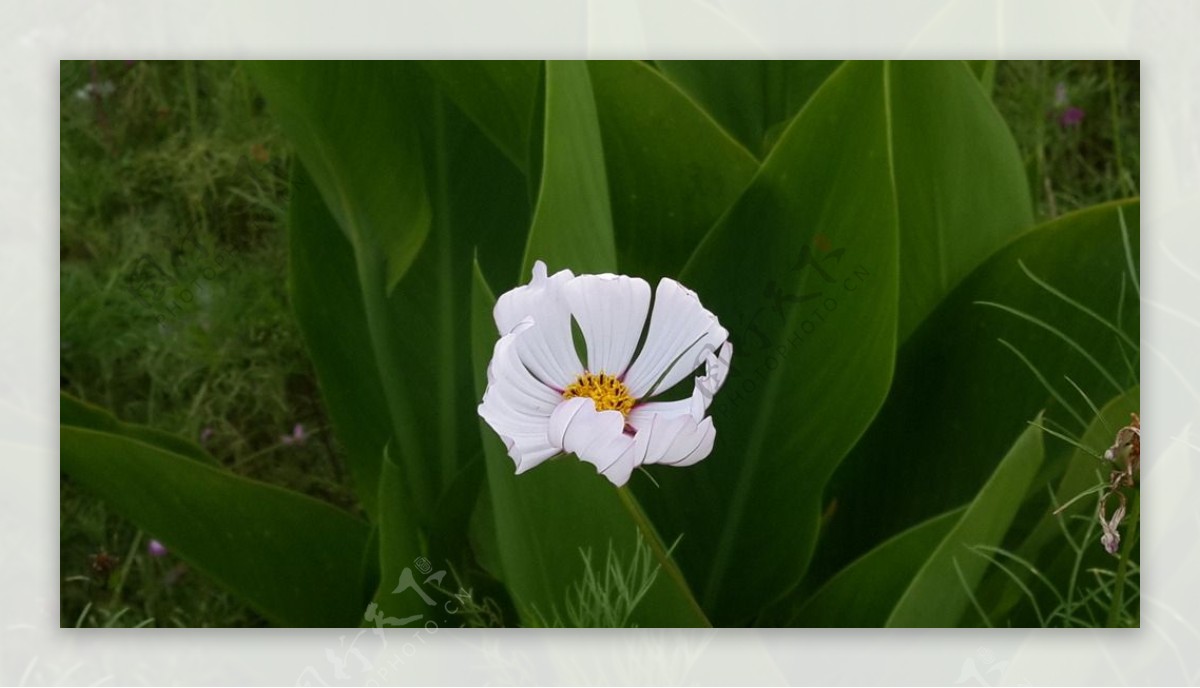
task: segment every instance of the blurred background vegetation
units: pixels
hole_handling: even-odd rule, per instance
[[[356,509],[338,446],[329,432],[312,368],[288,303],[285,216],[290,153],[244,69],[235,62],[62,62],[60,85],[60,365],[62,390],[114,411],[119,418],[194,438],[225,465],[242,474],[298,490],[351,510]],[[984,80],[1022,151],[1040,221],[1100,202],[1139,194],[1139,65],[1135,62],[1000,62],[988,68]],[[149,537],[64,480],[61,487],[61,622],[63,626],[260,626],[266,623],[249,608],[150,543]],[[129,277],[145,269],[163,270],[172,286],[157,294],[138,289]]]

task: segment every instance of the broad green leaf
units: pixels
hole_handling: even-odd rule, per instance
[[[1136,383],[1137,357],[1123,340],[1138,341],[1138,303],[1127,272],[1138,256],[1138,203],[1121,201],[1076,212],[1028,231],[996,253],[964,280],[911,336],[899,352],[893,389],[879,416],[831,481],[827,496],[839,503],[818,557],[818,576],[826,576],[896,532],[971,499],[994,466],[992,462],[1038,410],[1045,408],[1047,426],[1074,435],[1083,431],[1088,408],[1067,377],[1094,399],[1105,399]],[[1121,334],[1081,310],[1080,306],[1110,322]],[[1120,217],[1128,229],[1130,253],[1126,253]],[[893,516],[885,522],[877,517],[880,511]]]
[[[390,312],[389,297],[422,251],[432,222],[421,136],[430,98],[426,76],[417,66],[406,63],[372,62],[264,62],[251,65],[255,78],[334,219],[351,245],[362,311],[390,421],[388,436],[394,438],[409,471],[407,502],[427,514],[438,489],[437,463],[429,460],[429,448],[416,418],[421,406],[409,386],[414,382],[405,367],[415,367],[404,340]],[[355,472],[364,502],[370,505],[374,493],[369,471],[378,472],[378,446],[374,455],[360,454]],[[333,279],[342,289],[328,300],[346,302],[345,286],[352,283],[344,266],[337,266],[342,273]],[[338,320],[323,319],[317,326],[337,332]],[[314,279],[316,275],[294,276],[294,283]],[[370,444],[378,444],[377,426],[373,426]],[[353,405],[337,415],[357,412]],[[350,312],[352,330],[356,324],[354,311]],[[323,286],[317,280],[304,288]],[[366,349],[355,349],[351,355],[361,355]]]
[[[730,330],[734,349],[731,374],[710,409],[718,433],[712,456],[689,468],[650,467],[661,489],[637,474],[631,484],[667,540],[683,535],[677,554],[707,613],[720,625],[743,623],[800,581],[815,543],[822,485],[863,431],[884,399],[891,377],[898,297],[896,212],[887,137],[884,67],[881,63],[850,63],[831,76],[784,133],[747,191],[706,237],[680,277]],[[780,534],[786,534],[786,547],[778,546]]]
[[[298,173],[292,193],[292,255],[291,284],[296,308],[339,437],[347,446],[352,471],[363,503],[375,513],[380,456],[390,440],[394,459],[406,467],[405,495],[397,495],[420,517],[412,520],[430,527],[442,492],[458,474],[466,459],[479,453],[477,434],[460,432],[462,419],[475,423],[467,331],[460,316],[469,308],[470,255],[477,247],[486,254],[493,274],[515,275],[529,219],[522,176],[482,134],[436,94],[415,116],[426,140],[430,198],[434,209],[432,230],[407,271],[390,292],[386,288],[380,253],[354,244],[339,234],[334,219],[303,174]],[[365,214],[386,213],[387,207],[377,205],[363,208]],[[387,176],[376,181],[386,186]]]
[[[590,465],[571,456],[554,459],[518,477],[500,439],[486,423],[480,420],[495,531],[496,547],[505,584],[524,618],[564,611],[570,589],[581,581],[585,571],[582,554],[588,552],[594,561],[602,561],[610,546],[628,562],[640,537],[649,544],[660,568],[653,587],[635,610],[632,622],[643,627],[705,626],[709,625],[659,536],[628,490],[615,488]],[[472,313],[472,336],[477,396],[481,398],[486,386],[486,369],[498,336],[492,317],[495,298],[478,269],[475,274]]]
[[[970,551],[975,546],[998,546],[1022,503],[1016,496],[1025,494],[1043,461],[1044,454],[1041,428],[1032,425],[1021,434],[968,508],[917,573],[892,610],[885,625],[889,627],[950,627],[956,625],[970,604],[972,595],[988,565],[987,560]]]
[[[963,515],[965,509],[956,509],[919,524],[891,538],[855,561],[832,578],[805,603],[791,625],[813,627],[882,627],[898,601],[920,569]]]
[[[476,424],[478,398],[474,393],[468,313],[471,306],[472,255],[486,252],[496,272],[515,277],[530,218],[522,175],[471,124],[438,96],[433,109],[431,195],[435,209],[432,233],[412,267],[387,300],[384,322],[389,333],[388,346],[396,373],[390,380],[394,394],[407,405],[400,439],[391,446],[391,455],[404,470],[407,482],[419,481],[418,469],[431,473],[435,487],[429,502],[417,505],[421,521],[426,525],[437,516],[437,506],[466,465],[481,454],[478,434],[462,430]],[[481,474],[482,463],[474,462]]]
[[[669,81],[640,61],[597,61],[589,64],[601,128],[619,262],[623,272],[655,282],[661,277],[677,275],[692,250],[723,212],[735,201],[757,170],[758,162]]]
[[[970,271],[1019,232],[1033,225],[1032,205],[1019,151],[1008,127],[964,64],[956,61],[928,62],[889,62],[889,96],[893,120],[892,139],[901,236],[900,273],[901,289],[899,341],[903,343],[915,328]]]
[[[60,393],[60,425],[88,429],[122,436],[148,444],[179,455],[213,465],[219,463],[199,446],[176,435],[146,426],[122,422],[106,409],[86,403],[66,393]]]
[[[576,273],[596,273],[614,269],[616,265],[616,253],[600,129],[587,66],[583,62],[551,61],[546,64],[545,121],[541,183],[520,277],[526,281],[536,260],[546,260],[551,271],[569,267]]]
[[[770,151],[772,129],[777,130],[803,107],[813,93],[839,65],[838,61],[691,60],[687,61],[657,61],[657,67],[673,82],[704,108],[751,152],[760,157]]]
[[[541,63],[533,61],[483,60],[422,61],[422,66],[431,74],[438,86],[472,121],[476,123],[519,169],[528,172],[528,159],[535,107],[539,94],[538,86]]]
[[[286,626],[342,627],[356,624],[365,598],[360,567],[369,529],[365,523],[323,502],[267,484],[256,482],[134,439],[83,428],[63,426],[60,432],[62,470],[74,481],[99,496],[124,516],[165,543],[174,553],[240,597],[275,624]]]
[[[404,276],[430,231],[431,213],[416,114],[424,92],[420,70],[409,63],[378,61],[276,61],[252,63],[252,73],[330,210],[358,253],[377,253],[389,291]]]
[[[289,288],[292,305],[315,368],[324,402],[332,421],[336,437],[346,450],[348,467],[360,501],[368,514],[375,515],[381,457],[391,433],[387,402],[373,349],[352,245],[341,232],[301,165],[294,166],[288,215],[289,247]]]

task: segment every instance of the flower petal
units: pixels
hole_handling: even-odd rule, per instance
[[[649,402],[636,405],[627,416],[627,424],[636,431],[640,431],[649,426],[655,416],[662,416],[668,418],[686,416],[694,419],[703,418],[705,402],[703,392],[694,388],[692,396],[685,399],[663,402]]]
[[[568,282],[563,289],[572,314],[578,322],[587,345],[588,359],[587,369],[594,373],[606,373],[620,377],[629,366],[645,326],[650,302],[650,286],[645,280],[619,275],[602,274],[598,275],[582,275]]]
[[[716,393],[720,390],[728,376],[730,368],[733,346],[731,342],[725,341],[718,350],[708,352],[705,361],[705,375],[695,377],[695,388],[701,392],[704,398],[704,408],[707,409]]]
[[[500,296],[493,311],[494,319],[501,334],[507,334],[524,318],[531,317],[535,326],[521,341],[518,351],[521,360],[536,377],[548,385],[562,391],[584,371],[575,350],[571,329],[571,317],[569,308],[563,293],[563,287],[575,278],[569,270],[562,270],[548,277],[545,262],[537,261],[533,269],[533,277],[529,284],[516,287]]]
[[[698,417],[690,413],[677,414],[653,413],[646,416],[636,434],[634,462],[638,464],[661,464],[677,466],[686,466],[699,462],[710,454],[715,441],[715,429],[711,417]]]
[[[644,398],[668,389],[698,367],[707,356],[718,349],[728,338],[728,331],[720,325],[716,316],[702,306],[696,294],[669,278],[662,278],[656,290],[652,314],[645,344],[623,380],[635,398]]]
[[[549,444],[575,454],[582,460],[594,465],[600,473],[618,486],[623,485],[628,479],[633,469],[634,439],[624,433],[624,417],[619,411],[596,411],[594,402],[590,398],[577,397],[561,402],[550,417],[548,436]]]
[[[718,352],[710,352],[706,359],[706,374],[695,378],[695,384],[692,397],[675,401],[654,401],[637,404],[631,412],[628,421],[631,426],[637,428],[646,423],[651,414],[660,413],[667,415],[677,415],[691,413],[696,400],[700,401],[700,410],[696,417],[702,416],[711,404],[713,398],[723,385],[728,375],[733,347],[731,342],[725,342]]]
[[[551,415],[561,399],[560,394],[533,376],[521,361],[518,354],[520,340],[536,330],[531,318],[525,318],[497,342],[487,371],[488,383],[482,402],[478,407],[478,413],[500,436],[517,467],[517,474],[526,471],[558,453],[559,449],[548,443],[546,432]]]
[[[715,430],[711,418],[705,418],[704,413],[727,377],[732,353],[732,343],[726,342],[718,352],[709,352],[706,363],[706,375],[696,377],[692,397],[678,401],[641,403],[634,407],[627,419],[627,424],[635,430],[638,448],[635,457],[637,463],[659,463],[678,466],[691,465],[709,456],[715,439]]]

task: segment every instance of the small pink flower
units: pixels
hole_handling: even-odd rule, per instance
[[[168,553],[168,549],[159,541],[155,539],[151,539],[147,544],[147,552],[151,557],[158,558],[165,557]]]
[[[199,439],[201,445],[205,445],[212,436],[214,431],[210,427],[206,427],[200,432]]]
[[[1084,118],[1086,113],[1083,109],[1076,106],[1068,106],[1059,116],[1059,125],[1064,128],[1073,127],[1080,125]]]
[[[303,425],[298,422],[294,427],[291,435],[285,435],[280,437],[280,441],[285,445],[290,446],[299,446],[304,444],[308,437]]]

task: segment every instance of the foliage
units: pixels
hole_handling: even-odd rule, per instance
[[[191,284],[215,268],[186,258],[227,256],[234,268],[163,320],[124,285],[142,269],[140,248],[98,244],[72,220],[114,205],[129,224],[154,211],[177,214],[186,184],[130,201],[64,168],[64,247],[119,257],[94,293],[66,284],[97,278],[64,254],[64,345],[107,330],[149,345],[153,353],[98,373],[64,353],[63,468],[70,489],[87,488],[274,624],[343,626],[381,614],[398,621],[424,613],[428,600],[403,588],[432,563],[484,596],[464,623],[547,625],[1081,625],[1108,602],[1125,624],[1137,624],[1116,590],[1136,589],[1136,552],[1127,547],[1109,573],[1081,513],[1052,517],[1046,488],[1075,489],[1082,460],[1060,438],[1095,449],[1100,400],[1137,386],[1138,203],[1124,198],[1060,216],[1062,207],[1135,195],[1137,181],[1128,160],[1125,65],[1109,68],[1110,122],[1101,156],[1111,182],[1068,199],[1031,185],[1072,155],[1049,155],[1044,122],[1032,157],[1010,128],[1013,74],[1035,68],[1043,81],[1054,65],[934,63],[551,63],[261,63],[237,66],[234,85],[206,85],[245,96],[248,112],[263,117],[243,73],[250,73],[295,158],[242,193],[246,211],[287,223],[287,246],[224,226],[231,212],[205,208],[210,186],[191,191],[203,231],[160,259]],[[527,279],[537,258],[557,269],[678,277],[727,325],[736,348],[730,378],[711,409],[719,435],[712,456],[687,470],[653,465],[619,490],[570,457],[516,477],[501,442],[475,414],[496,333],[490,314],[496,295]],[[274,414],[229,406],[224,423],[271,418],[250,440],[194,443],[153,430],[164,426],[194,438],[217,421],[186,414],[165,425],[151,413],[163,392],[115,395],[76,382],[196,366],[198,387],[174,386],[171,393],[209,412],[217,385],[200,372],[237,369],[236,385],[252,384],[257,366],[198,356],[193,347],[222,309],[250,307],[227,296],[255,278],[255,254],[287,251],[287,298],[273,285],[259,291],[295,313],[263,351],[311,358],[316,381],[300,395],[331,419],[314,421],[347,471],[330,490],[246,470],[250,460],[295,444],[278,425],[294,394],[276,386]],[[64,128],[64,145],[141,174],[167,161],[116,152],[122,134],[78,144],[76,128]],[[212,138],[279,147],[273,128],[238,133],[216,129]],[[188,128],[204,131],[202,88],[184,88]],[[116,602],[83,623],[121,622]],[[145,121],[128,137],[167,135]],[[113,407],[121,421],[74,398]],[[1058,532],[1071,543],[1070,552],[1049,545]],[[198,79],[195,65],[182,66],[185,85]],[[308,377],[266,365],[260,374]],[[291,173],[284,212],[280,178]]]
[[[594,563],[592,550],[580,550],[584,566],[584,576],[568,590],[563,610],[553,609],[548,616],[535,609],[532,613],[538,627],[619,628],[628,627],[635,611],[652,588],[661,569],[653,552],[640,536],[630,561],[623,563],[611,544],[602,563]]]

